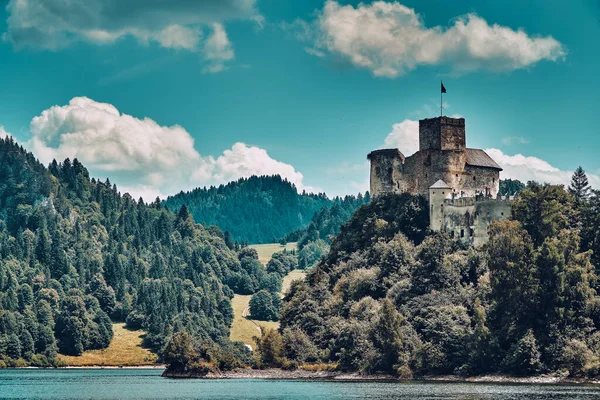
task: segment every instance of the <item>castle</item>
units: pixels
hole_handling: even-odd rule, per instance
[[[494,219],[503,219],[510,216],[510,198],[499,195],[499,175],[502,168],[483,150],[466,148],[465,118],[451,118],[442,116],[435,118],[419,120],[419,151],[406,158],[399,149],[386,149],[376,150],[368,154],[371,165],[370,176],[370,192],[373,197],[387,193],[405,193],[425,195],[428,199],[430,212],[430,228],[435,231],[445,230],[453,237],[478,247],[487,241],[487,228]]]

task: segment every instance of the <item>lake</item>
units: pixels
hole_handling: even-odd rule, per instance
[[[282,400],[305,399],[316,400],[347,399],[437,399],[483,400],[498,399],[506,400],[519,399],[551,400],[558,399],[585,399],[600,398],[600,386],[570,385],[534,385],[412,382],[408,383],[390,382],[329,382],[248,380],[244,379],[220,380],[176,380],[160,378],[161,370],[101,370],[97,369],[59,370],[33,370],[0,370],[0,399],[206,399],[259,399]]]

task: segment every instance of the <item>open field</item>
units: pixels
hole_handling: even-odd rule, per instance
[[[249,245],[249,247],[257,250],[260,262],[266,265],[271,258],[272,254],[276,252],[283,251],[284,248],[289,251],[296,250],[297,248],[297,242],[291,242],[284,246],[277,243],[265,244]]]
[[[286,294],[290,287],[292,281],[300,279],[304,279],[304,278],[306,274],[304,271],[300,270],[293,270],[287,275],[283,278],[282,287],[282,296]]]
[[[61,361],[70,366],[126,366],[149,365],[155,364],[157,360],[157,355],[149,350],[142,347],[142,339],[145,332],[137,329],[137,331],[126,329],[124,323],[114,323],[113,328],[114,336],[108,348],[101,350],[92,350],[84,352],[81,356],[71,356],[59,355]]]
[[[251,295],[235,295],[232,301],[232,305],[234,313],[234,320],[231,327],[230,338],[235,341],[241,341],[254,347],[253,337],[260,335],[260,326],[277,329],[279,328],[279,322],[267,321],[255,321],[247,318],[250,298],[251,300]],[[250,247],[255,248],[258,252],[260,261],[266,265],[271,258],[273,253],[284,250],[284,246],[277,244],[265,244],[261,245],[251,245]],[[282,293],[285,293],[289,288],[292,281],[296,279],[302,279],[305,275],[304,271],[297,270],[293,270],[283,279],[282,288]],[[289,243],[285,248],[289,251],[296,249],[296,243]]]

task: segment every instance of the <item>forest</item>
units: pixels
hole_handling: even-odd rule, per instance
[[[235,292],[251,294],[262,289],[275,290],[281,286],[281,277],[275,273],[268,273],[259,261],[256,252],[248,248],[235,248],[218,228],[195,223],[186,207],[180,207],[177,214],[170,212],[158,201],[148,204],[121,193],[113,183],[90,178],[87,169],[77,160],[53,161],[47,168],[38,162],[33,155],[9,138],[0,139],[0,366],[55,366],[60,364],[57,354],[78,355],[86,350],[106,348],[112,337],[112,321],[126,321],[129,327],[147,331],[145,343],[160,354],[173,332],[187,332],[197,343],[205,343],[236,359],[244,359],[248,350],[240,343],[234,344],[229,341],[229,329],[233,316],[230,300]]]
[[[296,186],[277,175],[275,176],[255,176],[244,178],[217,187],[199,188],[168,197],[164,203],[166,207],[175,212],[185,204],[192,214],[196,222],[206,225],[216,225],[236,242],[248,244],[271,243],[277,242],[291,232],[307,227],[315,213],[337,205],[347,209],[347,203],[356,201],[337,197],[330,200],[324,193],[318,194],[297,193]],[[297,235],[288,239],[288,241],[297,241]]]

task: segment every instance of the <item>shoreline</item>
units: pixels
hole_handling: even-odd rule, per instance
[[[167,371],[165,364],[150,364],[147,365],[111,366],[93,365],[89,366],[39,367],[29,367],[6,368],[4,370],[33,370],[44,369],[67,370],[124,370],[163,370],[161,376],[170,379],[193,379],[216,380],[241,379],[286,380],[311,381],[363,382],[392,382],[465,383],[500,384],[575,384],[600,385],[600,378],[593,379],[585,378],[574,378],[545,375],[526,377],[515,377],[503,375],[488,375],[468,377],[463,377],[455,375],[425,376],[406,379],[402,379],[392,375],[380,374],[361,374],[357,372],[323,371],[308,371],[300,369],[291,371],[279,369],[257,369],[245,368],[229,371],[210,372],[205,374],[190,372],[179,372]]]
[[[189,372],[182,372],[164,371],[162,376],[171,379],[205,379],[209,380],[228,379],[254,379],[277,380],[325,381],[371,382],[375,381],[400,382],[479,383],[496,384],[585,384],[600,385],[600,379],[589,379],[573,378],[544,375],[529,377],[514,377],[503,375],[488,375],[469,377],[463,377],[454,375],[426,376],[408,379],[401,379],[393,375],[375,374],[366,374],[331,371],[306,371],[301,369],[290,371],[275,369],[256,370],[252,369],[239,369],[234,371],[212,372],[204,374]]]
[[[90,369],[116,369],[114,370],[123,369],[159,369],[166,370],[166,365],[162,364],[149,364],[147,365],[125,365],[121,366],[117,365],[95,365],[83,366],[75,365],[71,366],[49,367],[37,367],[33,366],[21,367],[13,367],[3,368],[7,370],[12,369],[16,370],[37,369],[69,370]]]

